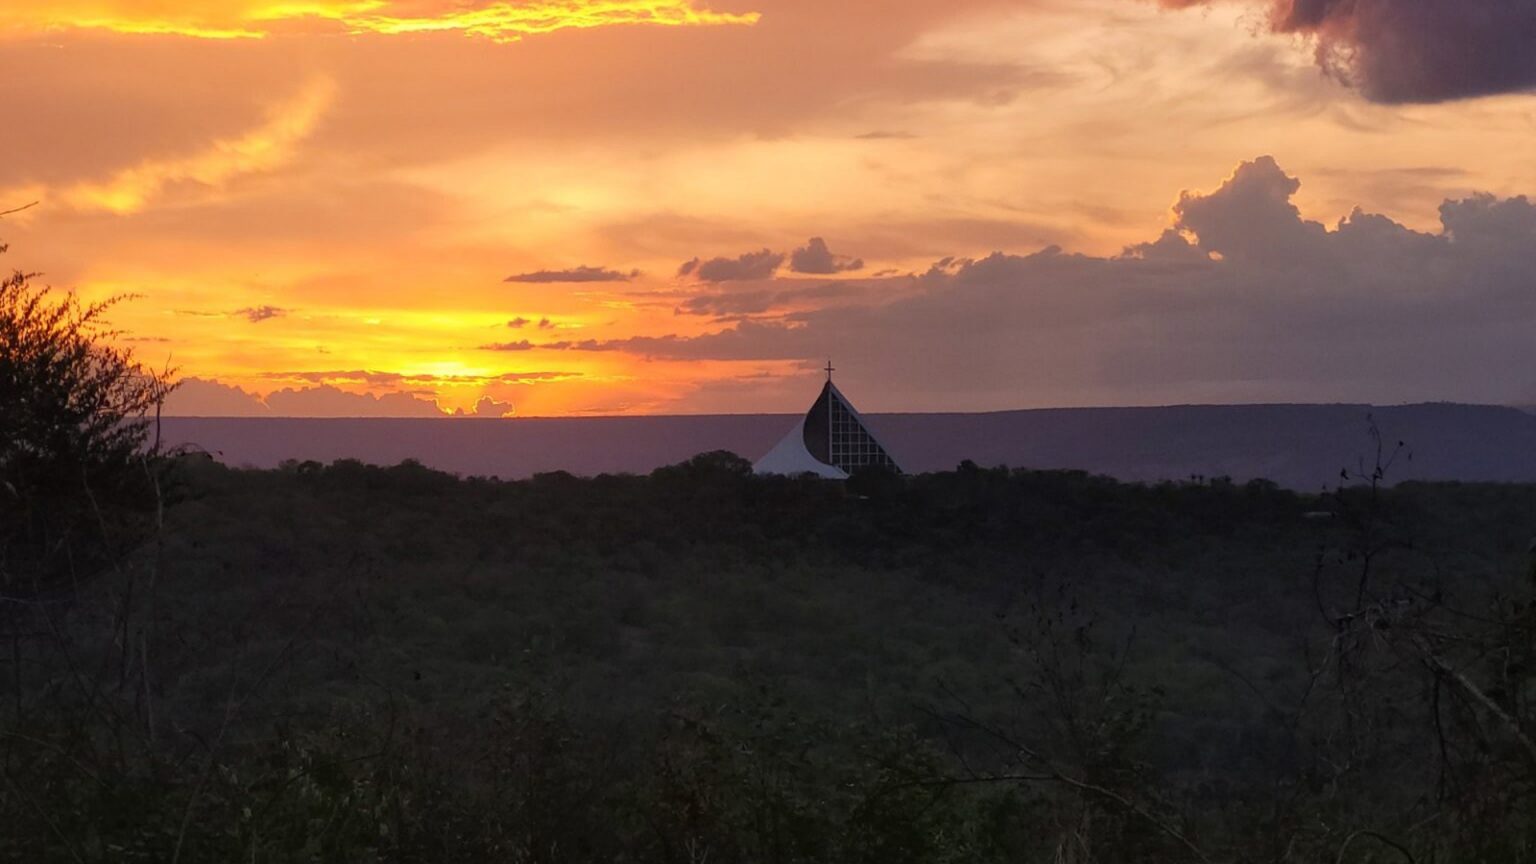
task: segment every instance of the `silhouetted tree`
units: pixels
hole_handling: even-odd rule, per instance
[[[170,387],[167,374],[152,372],[109,341],[112,334],[102,319],[116,299],[91,304],[36,284],[32,273],[17,271],[0,281],[0,595],[17,601],[54,597],[89,577],[141,533],[157,504],[149,458],[155,447],[149,418]]]

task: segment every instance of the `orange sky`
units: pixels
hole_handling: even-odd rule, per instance
[[[1326,76],[1315,60],[1318,32],[1272,33],[1265,0],[1167,8],[1142,0],[548,0],[528,3],[479,0],[7,0],[0,8],[0,108],[10,122],[0,160],[0,208],[41,202],[0,222],[7,262],[89,297],[136,294],[114,314],[143,359],[196,379],[174,406],[185,413],[415,413],[462,410],[528,415],[797,410],[815,389],[814,370],[832,356],[867,410],[982,410],[1068,404],[1339,399],[1536,401],[1536,373],[1488,381],[1462,347],[1531,310],[1496,280],[1533,274],[1511,240],[1508,265],[1465,283],[1493,308],[1479,327],[1444,343],[1457,374],[1366,362],[1341,348],[1329,365],[1277,334],[1272,358],[1240,376],[1155,367],[1170,354],[1149,340],[1145,360],[1122,357],[1151,332],[1189,349],[1196,313],[1179,312],[1184,282],[1158,283],[1160,306],[1140,313],[1134,293],[1053,315],[1131,248],[1177,225],[1212,263],[1232,256],[1172,209],[1181,192],[1215,193],[1243,162],[1267,155],[1301,186],[1271,199],[1333,229],[1356,209],[1386,216],[1402,236],[1468,244],[1442,224],[1441,203],[1487,191],[1499,201],[1536,191],[1536,98],[1523,91],[1418,104],[1372,102],[1370,84]],[[1276,306],[1218,325],[1235,334],[1321,308],[1333,317],[1381,299],[1402,312],[1391,339],[1418,340],[1446,317],[1356,267],[1359,297]],[[935,262],[1054,247],[1074,268],[968,294],[964,286],[980,269]],[[1281,258],[1256,256],[1222,285],[1302,285]],[[1453,308],[1463,281],[1450,270],[1412,290]],[[1009,327],[993,341],[967,338],[970,314]],[[1229,289],[1212,283],[1197,315],[1210,315]],[[1250,336],[1199,356],[1243,353]],[[1038,357],[1011,344],[1052,346]]]

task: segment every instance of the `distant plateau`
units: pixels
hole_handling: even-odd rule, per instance
[[[1338,483],[1342,469],[1369,471],[1376,458],[1370,423],[1379,429],[1388,457],[1404,443],[1388,474],[1388,483],[1415,480],[1482,482],[1536,482],[1536,414],[1510,407],[1436,403],[1385,407],[1361,405],[1277,405],[1051,409],[965,414],[873,414],[865,419],[907,472],[949,471],[967,459],[979,465],[1082,470],[1132,482],[1227,477],[1240,482],[1261,477],[1305,492]],[[348,458],[387,466],[409,458],[452,473],[513,479],[556,470],[575,474],[644,473],[706,451],[727,450],[753,460],[765,453],[797,419],[790,415],[727,415],[485,420],[451,419],[165,418],[162,431],[166,443],[201,448],[228,465],[272,468],[286,460],[331,461]]]

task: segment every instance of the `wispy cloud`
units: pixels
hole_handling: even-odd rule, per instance
[[[759,13],[717,12],[698,6],[695,0],[537,0],[533,2],[407,3],[396,0],[298,0],[274,3],[257,0],[223,3],[172,0],[148,5],[132,0],[21,0],[0,10],[0,27],[24,31],[103,30],[132,35],[170,35],[206,39],[260,39],[304,22],[328,23],[352,34],[458,33],[499,42],[514,42],[528,36],[568,29],[583,29],[622,25],[682,26],[750,25],[759,21]]]
[[[186,156],[150,160],[124,170],[104,181],[80,183],[60,190],[56,196],[71,208],[124,214],[140,211],[175,185],[190,183],[218,189],[239,177],[275,169],[291,160],[300,142],[309,137],[333,101],[336,89],[330,78],[313,79],[295,97],[273,107],[264,123],[239,137],[217,140],[202,151]]]
[[[364,385],[374,387],[433,387],[496,384],[521,384],[539,381],[562,380],[581,377],[581,373],[566,371],[525,371],[484,374],[412,374],[373,370],[320,370],[316,371],[281,371],[265,373],[263,377],[271,380],[333,385]]]
[[[285,316],[289,310],[271,305],[263,305],[236,310],[233,314],[245,317],[250,323],[259,323],[271,319]]]
[[[504,281],[510,283],[541,284],[574,283],[630,282],[641,274],[637,269],[624,272],[604,267],[580,266],[574,268],[559,270],[542,270],[508,276]]]
[[[220,311],[185,309],[174,309],[175,314],[184,316],[215,319],[224,318],[242,318],[253,324],[257,324],[273,319],[285,317],[294,310],[270,305],[259,305],[226,311]]]

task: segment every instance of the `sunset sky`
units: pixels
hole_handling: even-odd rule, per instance
[[[172,406],[178,413],[332,415],[480,412],[481,416],[789,411],[805,407],[829,356],[859,407],[876,411],[988,410],[1052,406],[1301,401],[1536,403],[1536,204],[1536,32],[1536,0],[1012,0],[5,0],[0,5],[0,210],[39,202],[0,221],[5,267],[44,272],[44,282],[92,298],[132,294],[112,315],[142,360],[191,378]]]

